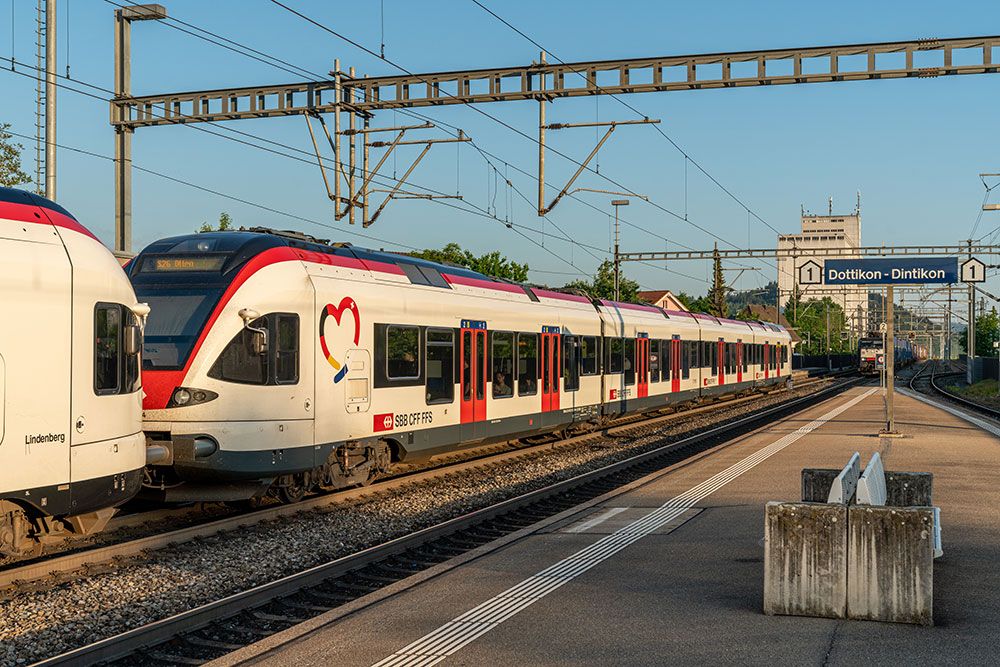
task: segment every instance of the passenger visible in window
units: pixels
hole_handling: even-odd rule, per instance
[[[494,397],[504,397],[512,395],[512,390],[510,386],[506,384],[506,378],[503,372],[497,372],[493,381],[492,391]]]

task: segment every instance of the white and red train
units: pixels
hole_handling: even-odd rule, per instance
[[[0,329],[0,555],[22,554],[44,543],[100,530],[114,514],[114,507],[133,497],[140,487],[146,458],[146,440],[141,429],[140,356],[141,346],[141,318],[149,311],[136,301],[132,287],[113,255],[66,210],[45,198],[21,190],[0,188],[0,298],[5,319]]]
[[[388,470],[393,461],[414,459],[464,447],[593,425],[611,417],[783,384],[791,375],[788,332],[776,325],[727,320],[642,305],[618,303],[500,281],[463,268],[344,245],[329,245],[295,233],[254,230],[195,234],[164,239],[148,246],[126,268],[139,299],[151,305],[142,357],[143,423],[150,454],[143,494],[163,500],[239,500],[271,491],[292,502],[312,487],[361,484]]]

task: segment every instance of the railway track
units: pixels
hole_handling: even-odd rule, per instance
[[[56,554],[0,568],[0,595],[9,597],[28,590],[32,590],[106,571],[112,561],[122,562],[142,557],[155,550],[254,525],[311,510],[391,491],[407,484],[424,482],[458,472],[526,457],[540,451],[577,446],[610,435],[624,435],[636,429],[647,429],[667,422],[688,419],[758,400],[759,394],[746,397],[722,400],[698,407],[655,416],[640,415],[623,418],[602,429],[563,439],[553,438],[537,444],[516,447],[494,446],[461,455],[451,454],[437,458],[415,470],[403,468],[391,476],[372,485],[318,494],[291,505],[274,504],[243,512],[213,507],[213,515],[206,520],[198,507],[185,507],[172,510],[160,509],[129,515],[112,521],[107,532],[124,529],[128,537],[123,541]],[[798,382],[796,386],[801,388],[825,381],[827,377],[817,377]],[[159,521],[188,524],[166,530],[156,530]],[[131,534],[144,529],[146,533],[134,538]]]
[[[951,362],[946,366],[935,360],[928,363],[914,375],[910,382],[910,389],[921,393],[943,397],[949,401],[978,413],[1000,421],[1000,410],[971,399],[959,395],[946,389],[941,382],[943,378],[964,375],[966,370],[951,370]],[[928,373],[923,373],[929,369]]]
[[[730,439],[827,398],[858,382],[852,378],[838,380],[814,393],[761,410],[628,459],[479,510],[361,552],[225,598],[38,663],[42,666],[88,664],[103,661],[118,665],[199,664],[228,653],[448,560],[586,502],[634,481],[725,443]],[[643,423],[620,426],[570,440],[627,434],[638,428],[649,428],[668,418],[660,417]]]

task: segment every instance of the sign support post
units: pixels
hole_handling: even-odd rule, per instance
[[[886,292],[886,340],[884,349],[886,356],[886,427],[879,435],[891,436],[898,435],[894,428],[894,357],[895,348],[894,335],[895,331],[894,322],[894,285],[888,284]]]

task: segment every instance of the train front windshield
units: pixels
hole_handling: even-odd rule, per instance
[[[148,303],[151,309],[145,328],[142,360],[143,370],[176,370],[183,367],[221,295],[222,289],[199,288],[171,289],[158,289],[136,285],[136,293],[139,301]]]

